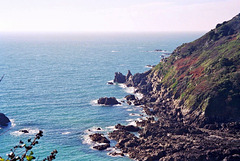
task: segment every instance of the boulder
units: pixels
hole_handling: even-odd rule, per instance
[[[3,113],[0,113],[0,127],[4,127],[8,126],[8,123],[10,123],[9,117],[8,119]]]
[[[126,100],[131,101],[136,100],[136,99],[135,95],[130,95],[132,94],[125,96]]]
[[[114,82],[117,83],[125,83],[126,81],[126,76],[124,75],[120,72],[115,72]]]
[[[95,142],[102,143],[110,143],[110,141],[104,136],[102,135],[104,134],[97,133],[89,135],[90,139]]]
[[[121,103],[117,101],[115,97],[103,97],[98,99],[98,104],[109,105],[114,105],[121,104]]]

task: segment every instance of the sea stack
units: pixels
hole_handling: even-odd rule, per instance
[[[4,127],[8,126],[8,125],[10,122],[9,118],[4,115],[6,114],[0,113],[0,127]]]

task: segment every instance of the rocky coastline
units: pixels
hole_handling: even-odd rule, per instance
[[[147,81],[147,78],[143,78],[150,72],[148,71],[142,74],[137,73],[133,76],[129,70],[127,76],[120,73],[115,73],[115,80],[118,80],[118,74],[121,78],[121,84],[125,76],[125,80],[124,82],[127,86],[136,88],[136,92],[141,92],[144,96],[139,100],[131,95],[126,96],[126,100],[137,101],[149,116],[146,120],[136,121],[137,126],[132,129],[139,129],[133,132],[138,132],[138,136],[134,135],[127,127],[119,124],[114,127],[117,129],[109,133],[109,138],[117,141],[116,148],[120,149],[122,153],[133,159],[143,161],[152,161],[159,160],[163,161],[178,160],[217,160],[240,160],[240,123],[236,121],[234,122],[220,122],[217,120],[209,119],[202,117],[201,119],[195,120],[187,115],[185,115],[181,108],[174,107],[174,101],[171,97],[171,94],[167,92],[167,89],[162,90],[161,100],[157,99],[148,92],[149,84],[143,81],[143,80]]]
[[[168,58],[163,58],[160,63],[153,68],[143,73],[137,73],[133,75],[129,70],[126,75],[119,72],[115,73],[114,84],[123,83],[128,87],[135,87],[135,93],[141,93],[143,97],[139,99],[133,95],[127,95],[125,98],[128,104],[138,106],[142,108],[148,116],[145,120],[136,121],[136,126],[126,126],[119,124],[115,126],[115,130],[109,133],[107,137],[118,142],[113,146],[120,150],[116,155],[125,155],[132,159],[142,161],[183,161],[187,160],[196,161],[240,161],[240,104],[240,51],[239,47],[240,41],[240,13],[231,20],[216,25],[216,28],[210,31],[198,39],[192,42],[184,44],[176,48]]]
[[[140,100],[134,95],[130,94],[125,97],[127,103],[140,106],[148,116],[146,120],[136,121],[136,126],[130,125],[123,125],[119,124],[115,125],[115,130],[109,133],[107,137],[100,133],[96,133],[89,136],[92,141],[99,144],[92,147],[97,150],[105,150],[110,147],[111,140],[115,140],[117,143],[112,147],[119,150],[118,152],[110,152],[109,155],[114,156],[126,156],[132,159],[142,161],[168,161],[187,160],[198,161],[202,160],[213,161],[217,161],[221,160],[228,161],[240,160],[240,123],[236,121],[230,122],[222,122],[204,117],[200,117],[199,119],[192,118],[188,115],[185,115],[181,108],[175,106],[174,100],[168,90],[169,89],[162,89],[160,100],[151,94],[152,88],[149,89],[148,78],[144,78],[149,74],[149,70],[145,73],[132,75],[129,70],[126,76],[119,72],[115,73],[114,83],[122,83],[129,87],[135,87],[137,93],[140,92],[144,95]]]

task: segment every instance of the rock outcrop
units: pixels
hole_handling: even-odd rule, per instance
[[[8,125],[10,122],[9,118],[7,117],[2,113],[0,113],[0,127],[4,127],[8,126]]]
[[[109,146],[110,148],[110,142],[104,135],[99,133],[97,133],[89,135],[90,139],[95,142],[100,143],[92,147],[95,149],[100,150],[104,150],[108,148]]]
[[[97,104],[100,104],[110,106],[120,104],[122,103],[118,102],[116,98],[114,97],[101,97],[103,98],[99,98],[97,102],[99,103]]]
[[[97,133],[89,135],[90,139],[95,142],[102,143],[110,143],[110,142],[107,138],[102,135],[104,134]]]

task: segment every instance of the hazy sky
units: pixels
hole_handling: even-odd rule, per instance
[[[44,32],[114,32],[144,32],[179,31],[207,31],[215,27],[216,24],[230,19],[240,12],[240,0],[0,0],[0,32],[33,32],[37,31]]]

